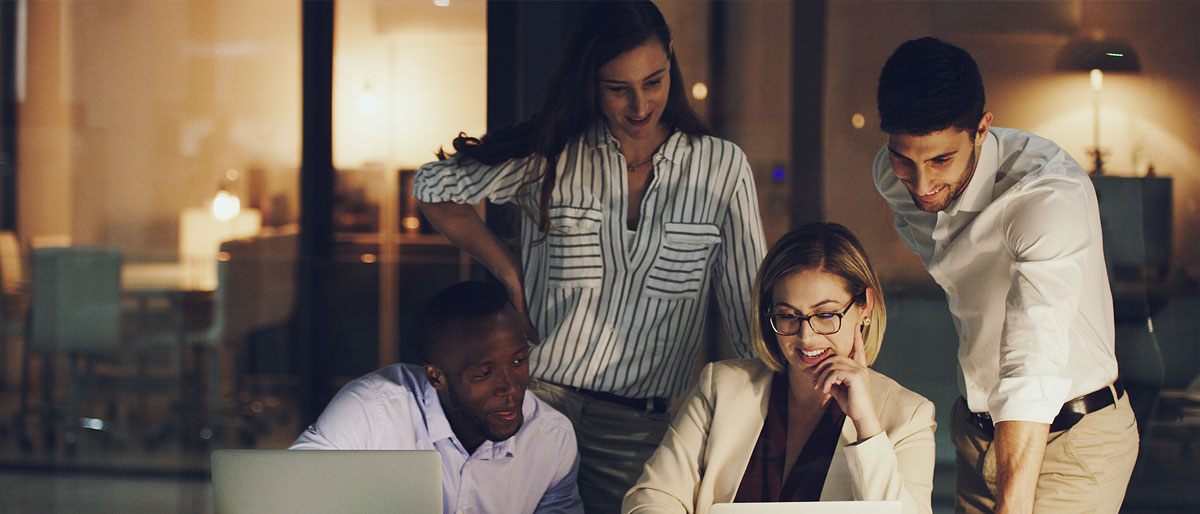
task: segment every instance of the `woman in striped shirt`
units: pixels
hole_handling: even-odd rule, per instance
[[[580,447],[580,492],[590,512],[615,512],[625,491],[633,484],[666,430],[668,400],[687,391],[707,321],[708,303],[714,296],[736,353],[751,356],[749,299],[752,282],[765,249],[753,177],[742,151],[731,143],[711,136],[688,104],[666,21],[652,2],[598,2],[588,7],[573,30],[540,109],[530,121],[486,134],[482,139],[461,136],[453,142],[457,154],[419,168],[413,192],[426,216],[449,240],[483,263],[507,288],[515,306],[527,314],[533,338],[542,342],[531,354],[532,390],[573,420]],[[521,206],[520,256],[511,254],[469,206],[484,200]]]

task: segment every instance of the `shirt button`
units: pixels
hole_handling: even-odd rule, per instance
[[[951,286],[947,288],[947,292],[952,294],[956,291],[955,287]]]

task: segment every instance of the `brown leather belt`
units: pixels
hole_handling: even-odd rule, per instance
[[[1086,415],[1114,404],[1114,397],[1108,386],[1066,402],[1049,427],[1049,432],[1057,432],[1071,428]],[[971,424],[984,432],[990,437],[994,437],[994,425],[989,414],[985,412],[979,413],[969,412],[968,419]],[[1117,399],[1121,398],[1125,392],[1122,383],[1118,380],[1112,384]]]

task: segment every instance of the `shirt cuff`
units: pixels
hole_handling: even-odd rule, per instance
[[[988,399],[988,409],[993,422],[1010,421],[1026,421],[1050,424],[1061,409],[1067,398],[1071,384],[1071,379],[1055,376],[1036,376],[1034,377],[1015,377],[1001,378]]]

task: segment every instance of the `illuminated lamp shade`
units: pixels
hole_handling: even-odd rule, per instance
[[[1101,93],[1105,72],[1118,72],[1135,73],[1140,71],[1140,60],[1132,45],[1122,39],[1093,37],[1072,39],[1057,52],[1056,65],[1057,70],[1088,72],[1093,93],[1093,145],[1088,151],[1092,155],[1093,167],[1090,173],[1094,175],[1103,175],[1105,171],[1105,156],[1107,152],[1101,144]]]
[[[1058,51],[1056,62],[1056,69],[1066,71],[1088,71],[1097,69],[1107,72],[1140,72],[1139,56],[1130,43],[1124,40],[1112,38],[1075,38]]]

